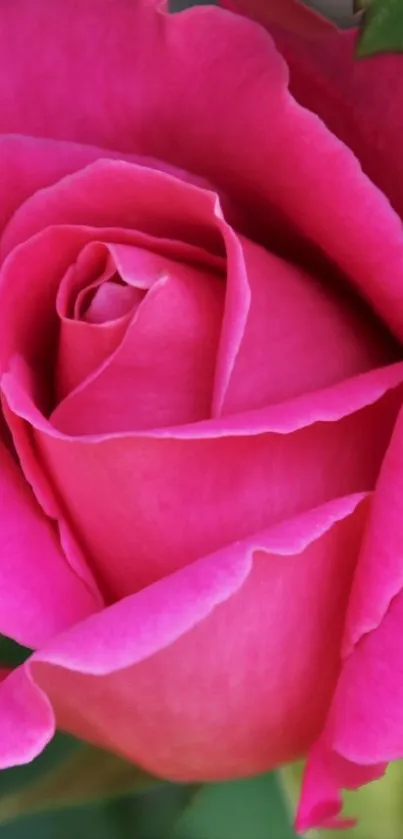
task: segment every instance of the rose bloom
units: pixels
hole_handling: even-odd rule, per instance
[[[341,788],[357,786],[381,775],[388,761],[403,753],[403,596],[403,427],[398,415],[403,396],[403,273],[401,113],[395,87],[402,59],[390,56],[354,62],[354,32],[342,34],[296,4],[254,2],[252,13],[264,26],[226,9],[202,7],[171,16],[144,0],[12,0],[0,9],[0,188],[1,192],[0,361],[2,412],[0,468],[1,515],[0,632],[35,651],[23,666],[3,673],[0,689],[0,766],[6,767],[32,760],[59,728],[122,755],[157,775],[182,782],[247,776],[309,754],[298,827],[336,822]]]

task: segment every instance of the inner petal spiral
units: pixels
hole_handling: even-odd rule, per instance
[[[56,423],[78,423],[86,415],[103,427],[116,428],[117,420],[127,428],[193,421],[207,417],[210,412],[216,360],[225,294],[225,282],[219,271],[181,262],[144,248],[112,243],[93,242],[83,249],[74,265],[70,267],[61,281],[57,298],[57,312],[61,321],[57,362],[55,371],[57,403],[51,419]]]

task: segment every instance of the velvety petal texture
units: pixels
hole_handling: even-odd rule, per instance
[[[402,624],[401,517],[403,360],[403,241],[396,142],[400,123],[390,98],[380,99],[375,73],[395,73],[395,58],[353,64],[353,40],[294,0],[248,6],[253,21],[227,10],[204,6],[173,16],[142,0],[64,0],[15,0],[0,11],[0,386],[3,409],[0,450],[0,568],[1,632],[36,650],[23,666],[0,675],[0,768],[29,761],[45,746],[57,726],[175,780],[222,779],[262,771],[311,752],[298,821],[300,829],[337,820],[341,791],[379,776],[387,761],[403,753],[401,729],[402,679],[399,646]]]
[[[388,762],[401,756],[403,748],[401,734],[402,670],[400,662],[400,643],[402,619],[401,538],[402,521],[400,478],[402,466],[402,417],[397,422],[381,470],[361,550],[350,601],[344,634],[344,664],[325,729],[313,750],[308,766],[298,820],[299,827],[303,830],[313,824],[322,823],[324,817],[336,817],[341,807],[340,789],[356,787],[380,776]]]
[[[220,5],[240,14],[244,14],[264,26],[269,27],[275,24],[292,31],[294,35],[316,37],[333,31],[334,27],[328,19],[322,16],[299,0],[260,0],[254,0],[246,3],[242,0],[226,0]]]
[[[364,177],[351,151],[336,139],[312,113],[301,108],[287,93],[287,68],[262,27],[223,10],[200,7],[172,17],[155,11],[149,4],[120,0],[119,9],[109,0],[86,0],[81,15],[72,14],[67,1],[61,11],[45,0],[33,7],[29,0],[17,0],[5,10],[0,55],[8,68],[13,67],[15,84],[12,95],[5,85],[2,92],[0,129],[85,142],[129,152],[147,154],[206,177],[235,200],[253,229],[267,240],[273,222],[274,241],[290,249],[289,224],[321,248],[338,265],[399,336],[403,335],[403,304],[399,281],[402,259],[401,225],[384,196]],[[127,85],[126,78],[147,78],[147,85]],[[31,34],[28,48],[20,23],[22,16]],[[50,45],[44,51],[33,33],[42,32],[41,42]],[[141,48],[133,49],[133,31]],[[92,31],[91,44],[87,43],[86,31]],[[68,56],[75,53],[74,69]],[[105,31],[116,33],[114,38],[105,36]],[[208,67],[204,58],[208,49]]]
[[[357,495],[338,500],[207,557],[125,599],[58,638],[5,681],[0,693],[2,711],[0,737],[2,766],[25,761],[41,748],[53,732],[54,722],[49,712],[49,696],[59,725],[100,745],[111,747],[159,774],[176,779],[219,778],[257,771],[303,752],[320,724],[338,668],[338,652],[345,605],[367,508],[367,498]],[[30,695],[31,725],[19,724],[13,697]],[[291,622],[285,624],[283,618],[291,584],[296,590]],[[314,676],[319,667],[323,674],[319,691]],[[285,685],[282,698],[277,691],[279,679]]]
[[[0,455],[1,531],[2,547],[0,562],[0,595],[1,609],[0,632],[12,637],[25,646],[37,647],[62,630],[101,608],[102,600],[95,584],[86,568],[71,567],[63,551],[55,524],[45,519],[21,473],[5,445],[1,442]]]
[[[313,39],[309,36],[295,37],[281,23],[281,28],[271,27],[269,22],[269,28],[290,69],[290,87],[299,102],[319,115],[330,129],[356,154],[365,172],[384,192],[401,216],[403,212],[402,188],[403,182],[403,166],[400,157],[396,152],[399,146],[403,123],[402,113],[399,104],[401,97],[399,86],[401,82],[401,55],[387,52],[361,61],[355,58],[357,30],[341,30],[330,33],[322,33],[321,37]],[[385,91],[394,89],[394,96],[385,96]]]

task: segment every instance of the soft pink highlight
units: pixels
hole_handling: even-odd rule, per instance
[[[310,753],[298,819],[298,828],[338,823],[342,787],[352,788],[379,776],[389,760],[403,754],[400,713],[403,698],[399,640],[403,623],[401,545],[403,330],[401,172],[392,148],[400,129],[398,119],[379,94],[378,79],[391,73],[398,59],[353,63],[353,34],[343,34],[294,0],[253,4],[251,21],[224,9],[200,8],[171,16],[141,0],[87,0],[83,3],[16,0],[2,11],[0,66],[13,83],[0,90],[1,256],[0,287],[0,473],[2,550],[0,561],[1,632],[34,649],[29,661],[11,672],[0,669],[0,767],[23,763],[37,755],[59,726],[142,765],[161,776],[184,781],[244,776]],[[346,101],[360,102],[360,119],[346,119]]]

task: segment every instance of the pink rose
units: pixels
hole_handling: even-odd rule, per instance
[[[170,17],[141,0],[13,0],[0,11],[0,126],[1,218],[0,353],[4,425],[0,474],[2,542],[0,631],[35,650],[25,665],[4,676],[0,689],[0,766],[24,763],[37,755],[58,727],[119,753],[157,774],[179,780],[243,777],[311,752],[298,825],[319,824],[336,815],[341,787],[356,786],[380,774],[386,762],[402,753],[403,676],[400,640],[403,618],[401,551],[402,422],[398,418],[403,395],[403,304],[402,165],[397,150],[398,116],[379,81],[401,57],[353,64],[353,36],[327,28],[314,39],[272,29],[290,67],[293,96],[287,91],[287,65],[263,27],[228,11],[204,7]]]

